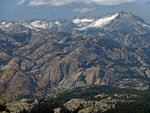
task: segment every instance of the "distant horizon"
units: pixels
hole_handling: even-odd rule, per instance
[[[65,20],[70,20],[76,17],[81,17],[79,18],[85,17],[89,17],[87,18],[94,17],[98,17],[105,16],[108,14],[112,14],[118,12],[124,11],[125,12],[132,12],[133,14],[138,16],[144,19],[145,22],[150,24],[150,0],[121,0],[123,1],[117,0],[107,0],[106,1],[100,0],[88,0],[90,1],[82,0],[78,1],[72,0],[68,1],[62,0],[12,0],[1,0],[0,3],[0,21],[6,20],[8,21],[12,21],[35,20],[43,20],[50,21],[62,19]]]

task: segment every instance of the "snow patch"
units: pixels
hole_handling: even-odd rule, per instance
[[[144,27],[150,28],[150,26],[140,22],[137,22],[140,24]]]
[[[93,19],[88,19],[86,18],[82,19],[76,18],[78,19],[74,19],[72,22],[76,24],[85,23],[93,22],[95,20]]]
[[[6,22],[2,22],[2,25],[6,24]]]
[[[49,28],[50,24],[50,23],[45,22],[47,21],[40,21],[38,20],[31,23],[31,24],[33,27],[45,29]]]
[[[102,27],[102,26],[107,24],[118,16],[118,13],[113,15],[112,16],[99,19],[90,25],[89,27]]]
[[[20,24],[27,28],[36,30],[36,28],[31,25],[27,23],[22,23]]]
[[[61,25],[59,21],[55,21],[55,24],[60,26]]]
[[[3,21],[2,26],[7,28],[11,26],[12,24],[13,23],[8,23],[4,22]]]

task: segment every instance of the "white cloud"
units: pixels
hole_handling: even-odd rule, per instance
[[[26,0],[20,0],[17,4],[17,5],[21,5],[25,3]]]
[[[36,6],[45,5],[49,4],[45,1],[42,1],[38,0],[36,1],[30,1],[29,5],[32,6]]]
[[[125,3],[130,3],[135,1],[137,0],[90,0],[86,2],[89,3],[96,3],[96,4],[109,6],[112,5],[117,5]]]
[[[125,3],[130,3],[135,1],[137,0],[20,0],[18,3],[18,5],[22,5],[25,1],[28,1],[30,6],[37,6],[44,5],[59,6],[66,5],[72,3],[80,3],[91,4],[106,5],[106,6],[113,5],[117,5]]]
[[[56,6],[60,6],[67,5],[67,4],[75,2],[75,0],[30,0],[29,4],[30,6],[34,6],[47,5]]]
[[[78,13],[85,13],[90,12],[96,10],[93,8],[77,8],[73,10],[73,12]]]

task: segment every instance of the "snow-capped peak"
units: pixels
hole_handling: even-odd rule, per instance
[[[4,27],[7,28],[11,26],[13,24],[9,22],[2,22],[0,26],[0,27]]]
[[[118,13],[105,17],[97,19],[94,21],[94,20],[89,24],[85,26],[83,26],[80,28],[78,29],[80,30],[84,30],[88,28],[90,28],[94,27],[92,28],[96,27],[94,28],[99,27],[103,27],[103,26],[108,24],[109,23],[119,15],[119,13]],[[79,25],[78,24],[78,26],[79,26]]]

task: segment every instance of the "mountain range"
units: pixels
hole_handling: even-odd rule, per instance
[[[81,86],[97,85],[102,86],[111,86],[123,88],[128,88],[142,90],[147,90],[150,86],[150,25],[146,23],[143,19],[129,12],[117,12],[119,13],[111,14],[103,17],[85,18],[75,18],[72,20],[59,20],[55,21],[35,20],[21,21],[17,22],[3,21],[0,22],[0,87],[0,103],[8,102],[23,98],[43,97],[52,94],[63,91],[63,90]]]

